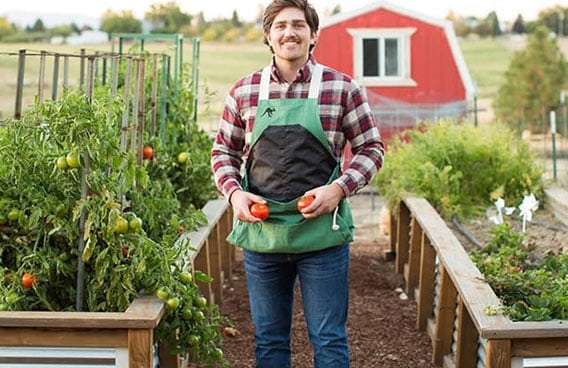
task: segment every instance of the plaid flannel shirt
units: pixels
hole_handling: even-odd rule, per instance
[[[384,154],[384,146],[373,114],[363,92],[351,78],[330,68],[324,67],[319,97],[320,117],[325,135],[336,158],[341,158],[348,141],[353,156],[339,178],[334,181],[340,185],[346,196],[352,195],[367,184],[382,165]],[[237,81],[228,94],[211,154],[211,164],[218,190],[227,198],[237,189],[241,189],[241,168],[249,153],[251,134],[254,124],[259,95],[259,88],[262,70],[259,70]],[[307,63],[299,70],[296,80],[289,84],[279,77],[277,68],[272,64],[269,99],[288,98],[307,98],[315,60],[312,55]]]

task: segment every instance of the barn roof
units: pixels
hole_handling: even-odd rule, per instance
[[[360,8],[345,12],[341,12],[323,19],[320,24],[320,28],[325,28],[352,18],[354,18],[362,15],[382,8],[413,18],[415,18],[421,21],[440,27],[451,26],[451,22],[447,20],[426,15],[383,0],[376,0]]]
[[[350,11],[339,13],[323,19],[320,24],[320,30],[330,27],[345,21],[371,12],[382,8],[407,17],[414,18],[422,22],[439,27],[444,29],[449,45],[460,74],[462,78],[468,99],[473,98],[475,91],[475,87],[464,59],[452,24],[449,20],[429,16],[419,12],[382,0],[376,0],[360,8]]]

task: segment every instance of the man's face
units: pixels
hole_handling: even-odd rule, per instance
[[[304,15],[303,11],[297,8],[285,8],[276,16],[270,30],[269,34],[265,35],[274,52],[276,58],[286,62],[304,62],[307,60],[311,43],[316,41],[316,35],[312,33]]]

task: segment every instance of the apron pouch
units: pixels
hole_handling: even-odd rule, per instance
[[[339,227],[337,231],[332,230],[333,220],[333,211],[313,219],[303,219],[299,222],[291,224],[270,222],[270,217],[263,222],[257,222],[253,223],[234,220],[233,229],[227,238],[228,243],[250,250],[267,253],[301,253],[310,252],[345,244],[353,240],[354,229],[351,211],[345,199],[341,203],[337,214],[336,223]]]

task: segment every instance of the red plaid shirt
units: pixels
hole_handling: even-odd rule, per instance
[[[362,91],[350,77],[324,66],[319,98],[320,118],[324,132],[335,156],[342,157],[346,143],[350,143],[353,156],[343,173],[335,182],[341,186],[347,196],[354,194],[368,183],[382,165],[384,154],[384,146],[374,116]],[[241,169],[243,161],[248,155],[250,148],[250,139],[255,119],[256,109],[258,103],[261,74],[259,70],[237,81],[228,94],[211,154],[211,163],[218,189],[227,199],[234,190],[241,188]],[[270,99],[289,98],[307,98],[313,68],[316,62],[313,55],[299,72],[295,81],[289,84],[280,77],[273,63],[272,67],[270,90]]]

